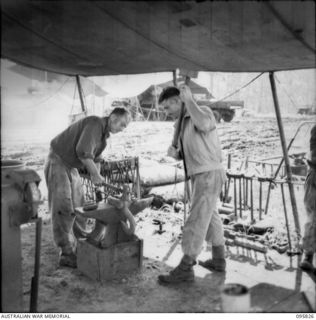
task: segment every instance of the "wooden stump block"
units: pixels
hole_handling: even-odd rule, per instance
[[[94,245],[83,239],[78,241],[77,252],[77,262],[78,270],[93,280],[104,281],[113,279],[127,275],[134,271],[140,271],[142,267],[143,253],[143,240],[138,238],[135,240],[116,244],[108,248],[101,248]]]

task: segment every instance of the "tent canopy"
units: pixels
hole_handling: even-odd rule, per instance
[[[98,1],[82,0],[78,1],[2,0],[1,4],[2,18],[2,56],[20,64],[53,72],[71,75],[79,74],[89,76],[144,73],[170,71],[179,68],[198,71],[255,72],[315,68],[315,1],[276,1],[272,2],[240,1]]]

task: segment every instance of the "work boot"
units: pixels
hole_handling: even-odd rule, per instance
[[[224,246],[213,246],[212,249],[212,259],[209,259],[205,261],[199,261],[199,264],[203,267],[211,271],[215,271],[224,272],[226,269],[225,253],[225,249]]]
[[[63,266],[73,268],[77,268],[77,259],[75,254],[73,253],[69,254],[61,253],[59,259],[59,266]]]
[[[305,258],[303,260],[300,264],[300,268],[305,271],[314,271],[313,262],[313,253],[305,253]]]
[[[164,283],[170,283],[168,284],[174,283],[189,282],[194,281],[194,272],[193,267],[196,263],[196,261],[190,257],[186,255],[184,255],[179,265],[168,274],[166,275],[159,275],[158,278],[159,282]]]

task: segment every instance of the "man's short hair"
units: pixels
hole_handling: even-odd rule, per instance
[[[126,108],[122,107],[115,107],[112,111],[109,116],[113,115],[111,114],[118,116],[126,116],[130,118],[131,116],[130,112]]]
[[[161,104],[163,101],[175,96],[179,96],[180,94],[180,93],[179,89],[173,86],[169,86],[171,87],[166,87],[162,92],[159,97],[158,103]]]

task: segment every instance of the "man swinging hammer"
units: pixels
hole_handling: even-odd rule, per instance
[[[161,283],[175,283],[194,280],[194,272],[193,267],[196,263],[196,260],[202,249],[203,241],[206,240],[212,247],[212,259],[199,263],[204,267],[210,270],[224,272],[226,267],[224,244],[225,243],[222,223],[216,207],[216,203],[226,179],[226,175],[222,163],[222,157],[220,143],[217,133],[215,117],[211,109],[205,106],[198,106],[194,100],[190,88],[184,84],[179,89],[175,87],[168,87],[164,89],[159,98],[159,103],[162,104],[168,115],[178,119],[176,123],[179,122],[179,116],[182,108],[184,108],[184,113],[179,135],[176,139],[178,147],[170,146],[167,154],[177,159],[184,158],[184,162],[186,166],[187,174],[191,178],[192,192],[190,214],[184,226],[182,241],[182,249],[184,254],[179,265],[167,275],[160,275],[158,278]]]

